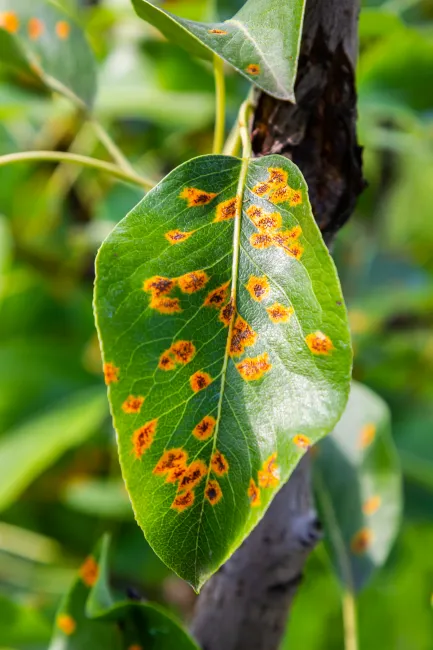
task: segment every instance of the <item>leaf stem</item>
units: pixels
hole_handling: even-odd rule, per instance
[[[358,650],[357,619],[355,597],[353,591],[346,589],[343,595],[342,603],[343,609],[344,635],[344,646],[345,650]]]
[[[225,143],[223,149],[222,153],[225,155],[238,156],[241,146],[241,141],[239,123],[238,118],[233,126]]]
[[[213,147],[213,154],[220,154],[223,150],[225,130],[225,106],[226,96],[225,89],[224,66],[223,60],[218,55],[214,54],[213,58],[213,62],[215,85],[215,123]]]
[[[94,158],[66,152],[40,151],[27,151],[0,156],[0,166],[22,162],[33,161],[47,161],[66,162],[100,170],[126,182],[140,186],[147,190],[151,189],[156,184],[152,181],[141,177],[134,172],[128,172],[114,164],[99,160]]]
[[[242,144],[242,157],[247,159],[252,157],[252,147],[251,140],[249,132],[248,123],[251,110],[252,107],[249,98],[242,103],[240,108],[238,122],[239,120],[239,128]]]

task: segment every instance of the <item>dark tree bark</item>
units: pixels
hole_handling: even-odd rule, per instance
[[[296,105],[275,99],[263,93],[259,95],[254,117],[252,133],[253,151],[256,156],[277,153],[287,156],[299,166],[306,179],[316,220],[328,245],[353,211],[357,198],[364,186],[360,149],[356,139],[356,96],[354,72],[357,52],[357,25],[360,0],[307,0],[296,90]],[[276,650],[279,646],[293,598],[301,581],[305,562],[320,535],[320,528],[314,508],[311,490],[308,455],[301,462],[287,483],[277,495],[263,519],[233,556],[206,584],[198,600],[191,630],[204,650]]]

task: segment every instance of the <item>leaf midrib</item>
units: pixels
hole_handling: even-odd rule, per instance
[[[218,436],[225,390],[226,377],[229,358],[229,342],[231,338],[236,315],[237,284],[238,278],[241,242],[240,241],[242,221],[244,191],[246,186],[246,179],[250,158],[243,158],[239,175],[239,179],[236,194],[237,204],[233,235],[233,256],[231,286],[230,299],[234,307],[233,314],[228,328],[226,345],[223,364],[221,374],[221,383],[219,400],[217,410],[216,425],[211,454],[211,458],[215,452]],[[196,538],[195,559],[195,582],[197,586],[197,563],[200,533],[204,510],[205,496],[203,495]],[[211,471],[211,463],[209,462],[208,472],[206,478],[205,491],[208,483]]]

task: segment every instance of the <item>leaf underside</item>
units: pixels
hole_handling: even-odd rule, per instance
[[[87,105],[92,105],[96,90],[96,67],[93,55],[82,31],[64,11],[47,1],[41,0],[0,0],[0,63],[15,72],[20,80],[34,86],[42,85],[47,88],[67,95],[71,93]]]
[[[353,382],[346,410],[332,433],[318,445],[314,468],[316,494],[322,522],[326,531],[326,543],[341,580],[348,589],[360,590],[377,568],[385,562],[399,527],[402,504],[401,475],[397,455],[390,432],[390,416],[388,407],[379,396],[363,385]]]
[[[90,555],[88,556],[79,569],[78,575],[60,606],[51,643],[50,650],[96,650],[100,648],[107,650],[129,650],[133,649],[160,650],[198,650],[197,646],[183,629],[170,615],[157,605],[132,601],[115,601],[109,585],[108,556],[109,538],[105,536]]]
[[[170,40],[183,47],[193,55],[209,59],[214,52],[230,64],[249,80],[269,94],[280,99],[294,101],[294,90],[302,27],[305,0],[248,0],[238,13],[230,19],[220,23],[204,23],[188,20],[175,16],[145,0],[132,0],[133,6],[139,16],[156,27]]]
[[[312,216],[305,181],[295,165],[283,157],[273,155],[249,162],[226,156],[203,156],[188,162],[171,172],[114,230],[98,252],[95,309],[103,354],[105,375],[118,438],[122,470],[137,518],[150,544],[165,563],[198,589],[239,545],[263,515],[277,490],[287,479],[306,449],[332,429],[345,407],[350,382],[351,350],[345,309],[335,268]]]

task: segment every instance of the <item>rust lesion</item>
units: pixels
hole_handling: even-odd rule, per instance
[[[44,23],[39,19],[34,17],[29,19],[27,27],[28,31],[29,38],[32,40],[38,40],[43,33],[45,28]]]
[[[194,392],[198,392],[205,389],[211,384],[213,380],[209,373],[202,371],[196,371],[190,378],[190,383],[191,387]]]
[[[181,192],[179,196],[187,201],[188,207],[192,207],[203,206],[209,204],[217,195],[217,193],[210,192],[196,188],[192,187],[185,187]]]
[[[234,197],[229,199],[218,204],[216,210],[216,216],[214,220],[214,223],[226,221],[235,218],[237,214],[239,205],[239,197]]]
[[[192,462],[186,469],[180,481],[179,486],[180,491],[186,490],[190,490],[196,487],[207,474],[208,470],[206,463],[199,459]]]
[[[233,299],[229,299],[231,300],[225,306],[221,308],[219,318],[220,321],[227,327],[229,326],[233,318],[235,312],[235,308]]]
[[[127,414],[135,414],[139,413],[144,402],[145,398],[142,396],[137,396],[131,395],[122,403],[122,410]]]
[[[258,473],[258,482],[260,487],[265,488],[277,487],[280,481],[280,469],[277,463],[277,452],[273,452],[263,463],[262,468]]]
[[[313,443],[309,437],[303,434],[296,434],[293,438],[293,443],[299,448],[303,450],[307,450],[311,447]]]
[[[15,12],[11,11],[4,11],[0,13],[0,28],[2,28],[9,33],[14,34],[18,32],[20,28],[20,21],[18,16]]]
[[[204,441],[210,438],[213,434],[217,422],[215,418],[212,416],[207,415],[194,427],[193,431],[193,435],[199,440]]]
[[[203,270],[196,270],[198,271],[189,272],[177,278],[177,282],[180,288],[183,293],[191,294],[201,290],[205,286],[209,280],[207,273]]]
[[[210,479],[207,483],[204,493],[207,500],[213,507],[215,505],[222,499],[223,495],[222,490],[218,482],[214,479]]]
[[[230,282],[229,281],[209,292],[204,301],[204,306],[211,307],[218,309],[225,303],[228,297],[229,289]]]
[[[313,354],[318,355],[328,355],[334,348],[333,344],[331,340],[327,335],[320,331],[316,331],[316,332],[308,334],[305,338],[308,347]]]
[[[88,556],[84,562],[81,566],[79,570],[79,574],[83,582],[86,586],[91,587],[97,582],[98,576],[99,571],[97,562],[92,556]]]
[[[195,231],[182,231],[177,229],[166,232],[164,236],[169,242],[169,243],[173,245],[181,243],[185,241],[194,234]]]
[[[117,383],[119,380],[120,369],[113,364],[115,363],[108,362],[103,364],[103,368],[104,378],[106,385],[109,385],[113,383]]]
[[[257,302],[262,302],[269,294],[270,290],[270,286],[266,276],[259,277],[255,276],[250,276],[248,282],[245,286],[251,297],[251,298]]]
[[[260,65],[255,63],[251,63],[245,68],[245,72],[250,75],[252,76],[256,76],[260,74],[261,70]]]
[[[56,34],[59,39],[64,40],[68,39],[71,29],[70,25],[67,21],[63,20],[57,22],[55,28]]]
[[[355,533],[352,538],[350,542],[350,548],[353,554],[358,555],[362,555],[366,553],[371,546],[374,536],[373,532],[369,527],[364,527]]]
[[[261,504],[261,496],[260,489],[257,485],[253,478],[251,478],[247,492],[251,507],[259,507]]]
[[[146,451],[152,444],[156,433],[158,418],[156,418],[146,423],[135,431],[132,436],[132,442],[133,452],[136,458],[140,459]]]
[[[77,626],[75,619],[71,615],[64,613],[57,615],[56,624],[57,628],[61,630],[64,634],[68,636],[72,635],[75,631]]]
[[[211,467],[213,472],[219,476],[223,476],[225,474],[229,471],[229,464],[225,456],[217,449],[213,454],[211,458]]]
[[[188,490],[182,493],[177,494],[171,506],[171,508],[180,512],[181,512],[189,508],[193,505],[195,499],[195,495],[194,490]]]
[[[294,311],[293,307],[290,306],[288,307],[277,302],[272,305],[266,309],[266,310],[271,321],[276,324],[285,323],[289,321]]]
[[[254,345],[258,337],[257,333],[250,326],[240,315],[238,314],[231,332],[229,344],[229,354],[233,357],[242,355],[246,347],[249,347]]]
[[[271,370],[272,366],[269,360],[269,356],[266,352],[253,358],[249,357],[236,364],[236,367],[242,378],[247,381],[256,381],[260,379]]]

